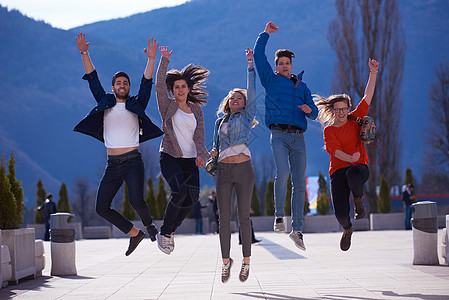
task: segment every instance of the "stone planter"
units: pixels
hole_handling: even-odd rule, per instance
[[[2,244],[8,246],[10,254],[12,272],[11,281],[16,284],[17,284],[20,279],[30,276],[36,277],[35,252],[35,232],[33,228],[20,228],[22,229],[2,230]]]
[[[404,211],[399,213],[374,213],[370,214],[370,230],[405,230],[405,215]]]
[[[0,283],[1,287],[5,288],[4,287],[8,286],[8,282],[10,281],[12,275],[10,258],[9,251],[8,247],[5,245],[0,245],[1,246],[0,251],[0,257],[1,263],[0,267],[2,275],[2,280]]]
[[[304,219],[303,233],[312,233],[333,232],[337,232],[341,231],[340,225],[334,215],[314,215],[310,216],[305,216]]]

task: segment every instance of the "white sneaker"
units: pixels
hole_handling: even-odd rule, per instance
[[[242,261],[241,271],[240,269],[239,279],[241,282],[245,282],[248,279],[249,275],[250,265],[248,264],[244,264]]]
[[[284,233],[286,232],[284,222],[284,218],[282,217],[276,217],[274,223],[274,232],[279,233]]]
[[[170,246],[170,235],[161,235],[159,232],[157,235],[157,240],[158,248],[164,253],[169,255],[171,253]]]
[[[302,250],[305,251],[306,249],[303,239],[303,235],[300,231],[296,231],[292,230],[292,231],[289,235],[290,239],[292,239],[297,247]]]
[[[170,234],[169,242],[169,246],[170,252],[173,252],[174,250],[175,245],[174,240],[174,232]]]

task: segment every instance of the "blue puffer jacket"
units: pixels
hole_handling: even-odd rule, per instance
[[[228,122],[228,131],[226,135],[220,133],[219,138],[219,151],[222,151],[231,146],[244,143],[248,144],[251,130],[252,128],[252,123],[256,113],[255,81],[256,74],[255,73],[255,69],[252,67],[247,70],[247,99],[245,108],[230,115]],[[214,134],[213,147],[216,148],[216,139],[220,124],[226,115],[216,120],[214,128]]]
[[[291,80],[274,72],[269,63],[265,54],[266,45],[269,38],[269,34],[264,32],[259,35],[254,48],[254,55],[255,63],[262,85],[265,89],[266,93],[265,102],[265,123],[268,128],[273,124],[282,124],[293,125],[306,131],[307,127],[307,123],[306,116],[313,120],[318,116],[318,110],[312,99],[310,90],[302,80],[300,75],[298,79],[300,82],[296,84]],[[313,110],[306,115],[298,106],[306,104]]]

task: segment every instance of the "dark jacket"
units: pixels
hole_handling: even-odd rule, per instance
[[[46,199],[44,203],[36,209],[39,211],[44,210],[44,218],[45,222],[49,222],[51,213],[52,214],[57,213],[57,211],[56,204],[48,199]]]
[[[106,93],[100,83],[96,70],[92,72],[84,75],[83,79],[88,81],[90,89],[94,97],[98,104],[83,120],[75,126],[74,131],[89,135],[97,139],[102,142],[104,142],[103,134],[104,130],[103,123],[104,111],[116,105],[116,99],[114,94]],[[152,87],[152,79],[148,80],[144,77],[142,77],[138,95],[129,97],[126,101],[126,109],[138,116],[140,130],[139,133],[139,143],[161,136],[164,133],[155,125],[152,122],[145,112],[149,100]]]

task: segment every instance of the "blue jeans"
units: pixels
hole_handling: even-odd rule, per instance
[[[203,233],[202,228],[203,223],[202,218],[198,218],[194,219],[196,220],[196,234],[201,234]]]
[[[406,205],[405,208],[405,228],[406,230],[410,230],[412,229],[411,222],[413,207],[410,205]]]
[[[134,150],[121,155],[108,156],[108,163],[98,189],[97,194],[96,210],[99,215],[114,225],[123,232],[127,234],[133,228],[133,224],[116,210],[110,207],[113,199],[124,181],[127,183],[129,199],[131,205],[136,211],[140,217],[144,226],[152,225],[152,219],[149,208],[144,199],[144,165],[142,159],[138,150]]]
[[[292,222],[292,228],[296,231],[302,231],[304,215],[304,206],[306,186],[306,182],[305,177],[307,160],[306,155],[306,148],[303,134],[288,133],[280,130],[272,130],[270,140],[271,146],[276,168],[274,188],[275,210],[275,217],[284,217],[284,205],[286,200],[287,188],[287,182],[289,174],[291,174],[292,186],[291,208]]]

